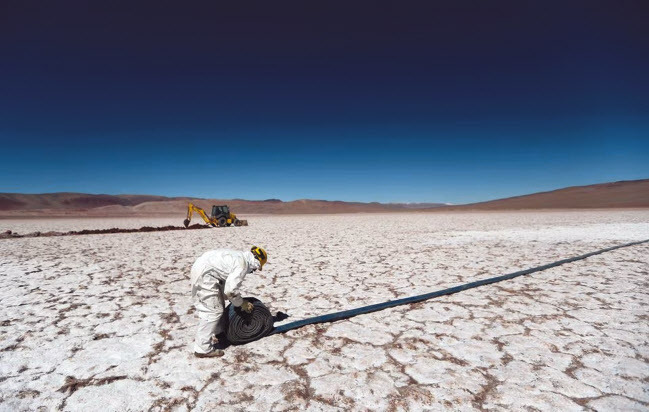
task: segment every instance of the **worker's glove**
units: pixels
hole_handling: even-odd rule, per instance
[[[240,307],[245,312],[250,313],[253,311],[254,305],[250,302],[244,299]]]

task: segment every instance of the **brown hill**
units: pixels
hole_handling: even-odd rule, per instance
[[[582,186],[569,187],[551,191],[463,205],[441,207],[439,210],[508,210],[531,209],[568,209],[577,208],[581,209],[598,208],[649,208],[649,178],[644,180],[622,181]]]
[[[136,195],[122,195],[88,194],[60,192],[62,193],[32,194],[0,193],[0,211],[15,210],[37,210],[48,209],[52,210],[73,209],[88,209],[111,205],[133,206],[148,201],[156,201],[170,199],[162,196]]]
[[[171,198],[160,196],[138,195],[117,195],[68,193],[26,194],[0,193],[0,217],[31,216],[35,217],[58,216],[122,216],[181,215],[186,212],[188,202],[192,202],[210,212],[212,204],[228,204],[235,213],[242,214],[288,214],[335,213],[385,212],[416,209],[426,209],[441,206],[442,204],[429,203],[423,204],[390,204],[313,200],[304,199],[286,202],[276,199],[254,201],[238,199],[206,199],[182,197]]]
[[[170,197],[146,195],[116,195],[69,193],[27,194],[0,193],[0,217],[93,216],[97,217],[120,216],[173,216],[183,215],[186,211],[187,203],[191,201],[209,212],[212,204],[228,204],[234,212],[243,216],[247,214],[290,214],[384,212],[433,210],[437,211],[460,210],[507,210],[530,209],[613,208],[649,208],[649,179],[563,188],[552,191],[470,204],[453,206],[431,203],[411,204],[393,203],[389,204],[316,200],[305,199],[286,202],[276,199],[254,201],[238,199],[206,199],[183,197]]]

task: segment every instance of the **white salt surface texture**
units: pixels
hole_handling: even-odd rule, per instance
[[[266,247],[270,260],[263,272],[250,275],[242,285],[246,295],[259,297],[273,310],[290,314],[286,322],[432,291],[538,265],[622,243],[649,238],[649,211],[381,214],[253,217],[248,227],[185,231],[0,240],[0,411],[41,410],[423,410],[648,410],[649,402],[649,245],[645,244],[611,252],[524,277],[412,305],[408,305],[329,324],[314,325],[227,350],[223,359],[197,359],[190,349],[197,320],[190,302],[189,273],[193,261],[206,250],[219,247],[248,248],[253,244]],[[20,232],[180,224],[172,219],[0,220],[1,228]]]

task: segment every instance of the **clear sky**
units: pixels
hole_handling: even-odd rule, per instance
[[[0,7],[0,192],[42,193],[64,191],[283,200],[306,198],[356,201],[464,203],[599,182],[649,178],[649,6],[646,1],[427,1],[416,2],[308,1],[256,2],[4,1]]]

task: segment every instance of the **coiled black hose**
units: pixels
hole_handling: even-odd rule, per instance
[[[262,302],[255,298],[247,297],[245,299],[253,304],[253,309],[251,313],[247,313],[231,304],[226,308],[228,315],[228,325],[226,335],[229,342],[234,345],[238,345],[248,343],[259,339],[269,334],[273,329],[274,318],[268,309]]]

